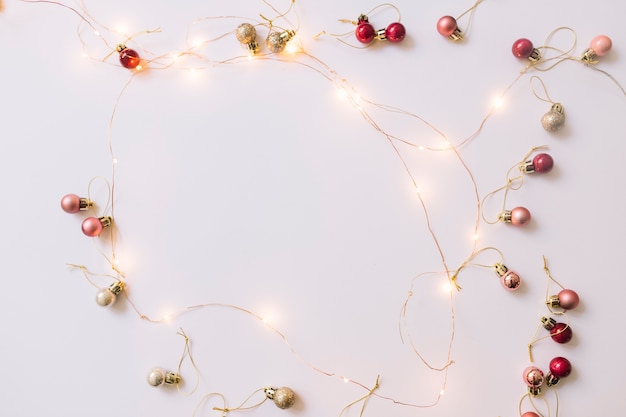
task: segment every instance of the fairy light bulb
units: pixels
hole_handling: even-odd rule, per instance
[[[96,295],[96,302],[101,306],[105,307],[111,305],[116,302],[117,295],[123,291],[124,287],[124,283],[121,281],[117,281],[107,288],[103,288],[98,291]]]
[[[594,64],[598,63],[597,58],[605,55],[609,52],[612,47],[612,40],[608,36],[602,35],[598,35],[591,40],[589,48],[585,50],[585,51],[580,59],[586,64]]]
[[[565,310],[569,310],[574,309],[579,305],[580,300],[578,295],[575,291],[568,289],[563,289],[556,295],[551,295],[546,301],[547,305],[554,308],[559,307]]]
[[[106,227],[110,227],[112,223],[112,218],[109,216],[103,216],[98,218],[94,217],[89,217],[85,218],[82,224],[82,230],[85,235],[89,237],[98,237]]]
[[[570,342],[573,336],[573,332],[570,326],[564,323],[557,322],[553,319],[548,317],[542,317],[541,322],[544,328],[550,332],[550,337],[556,342],[560,344],[564,344]]]
[[[521,285],[522,280],[519,275],[515,272],[508,269],[504,264],[500,263],[495,263],[494,267],[497,274],[500,278],[501,283],[504,288],[510,291],[514,291],[518,289]]]
[[[529,40],[525,38],[520,38],[513,43],[512,48],[512,52],[515,57],[522,59],[527,59],[533,63],[539,61],[541,57],[540,51],[534,47],[533,43]]]
[[[549,368],[550,370],[546,377],[547,385],[551,387],[559,383],[562,378],[569,376],[572,370],[572,366],[569,360],[563,357],[555,357],[550,361]]]
[[[140,70],[141,68],[139,65],[141,61],[139,55],[135,50],[128,48],[123,44],[118,44],[116,49],[119,54],[119,59],[122,66],[128,69],[136,69]]]
[[[499,220],[519,227],[524,226],[529,223],[531,219],[531,215],[529,210],[524,207],[519,206],[512,209],[503,211],[499,216]]]
[[[456,19],[453,17],[448,15],[440,18],[437,23],[437,30],[439,34],[450,39],[454,41],[458,41],[463,39],[463,35],[458,26]]]
[[[252,54],[256,54],[259,50],[259,46],[256,40],[257,35],[256,30],[254,26],[248,23],[241,23],[237,28],[235,34],[238,41],[242,44],[246,45],[248,49]]]
[[[154,387],[158,387],[164,385],[174,385],[180,383],[182,379],[179,375],[173,372],[167,372],[160,368],[154,368],[150,370],[147,376],[147,380],[149,384]]]
[[[526,161],[520,166],[520,170],[525,173],[543,173],[541,174],[549,173],[552,169],[554,165],[554,160],[549,154],[545,153],[540,153],[535,155],[532,160]]]
[[[278,53],[283,52],[285,48],[287,43],[296,35],[296,32],[292,30],[286,30],[281,32],[273,31],[269,33],[265,43],[268,49],[273,53]]]
[[[75,194],[67,194],[62,197],[60,204],[62,209],[67,213],[73,214],[81,211],[85,211],[92,207],[93,207],[93,203],[90,199],[80,197]]]
[[[291,388],[287,387],[276,388],[272,387],[264,388],[264,392],[267,398],[273,401],[276,406],[281,409],[285,409],[290,408],[294,404],[295,400],[295,393]]]

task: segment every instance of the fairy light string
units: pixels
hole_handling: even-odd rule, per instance
[[[418,182],[407,163],[396,143],[402,143],[421,150],[444,151],[452,151],[465,171],[472,184],[476,198],[476,219],[473,234],[478,235],[481,202],[478,197],[478,187],[471,171],[459,152],[459,148],[478,136],[487,120],[497,107],[492,107],[482,121],[476,131],[455,145],[451,143],[443,133],[416,114],[365,99],[352,93],[348,93],[349,102],[373,128],[386,139],[399,159],[416,191],[429,233],[441,258],[442,269],[450,282],[456,285],[456,273],[450,274],[445,255],[430,219],[426,203],[419,190]],[[370,113],[363,108],[364,104],[389,112],[399,113],[413,120],[418,120],[443,138],[445,146],[439,147],[424,146],[394,135],[381,127]],[[265,56],[257,59],[267,59],[306,66],[347,91],[354,92],[344,78],[339,77],[331,68],[316,58],[301,50],[298,55],[310,59],[310,63],[300,62],[273,56]],[[113,216],[115,209],[115,167],[117,163],[113,145],[113,133],[114,121],[118,106],[124,94],[138,73],[133,71],[121,90],[116,100],[109,122],[109,149],[112,161],[110,211]],[[71,264],[71,267],[80,269],[88,281],[95,285],[90,276],[97,276],[115,278],[124,276],[116,266],[116,235],[113,229],[111,235],[111,257],[106,260],[118,275],[92,274],[83,265]],[[187,307],[167,319],[169,320],[183,313],[210,307],[221,307],[234,308],[262,321],[261,317],[250,311],[233,305],[213,303]],[[454,336],[454,307],[452,294],[450,296],[452,328],[447,364],[442,367],[430,368],[439,371],[445,371],[447,380],[447,369],[453,362],[450,358]],[[567,56],[571,49],[561,55],[550,59],[558,61],[547,67],[535,65],[531,68],[546,72],[565,60],[574,58]],[[47,3],[59,5],[69,9],[80,16],[83,22],[97,33],[94,25],[74,9],[60,3],[50,1],[22,0],[31,3]],[[166,321],[166,319],[153,319],[143,314],[126,293],[124,295],[141,319],[156,323]],[[281,14],[265,0],[262,1],[268,5],[279,15],[271,20],[262,15],[261,16],[271,28],[275,27],[273,22],[279,18],[284,18],[296,1],[292,0],[288,12]],[[245,63],[249,56],[243,56],[215,62],[219,64]],[[267,325],[284,341],[295,356],[301,359],[282,333],[277,328]],[[374,392],[379,388],[378,379],[375,386],[364,399],[364,404],[370,396],[392,399]],[[177,54],[188,54],[204,59],[203,55],[188,45],[188,49]],[[477,241],[473,242],[470,260],[485,249],[477,250]],[[504,97],[520,78],[524,75],[524,71],[507,87],[501,97]],[[328,376],[335,376],[335,374],[321,370],[305,362],[311,368]],[[172,54],[165,54],[147,62],[154,63]],[[225,38],[227,34],[212,38],[211,42]],[[421,406],[392,400],[395,403],[420,407]],[[162,65],[161,69],[173,67],[174,63]],[[112,47],[103,37],[99,36],[107,47]],[[349,381],[367,389],[365,385],[351,380]],[[414,350],[423,362],[427,363],[419,354],[414,345]],[[405,314],[409,296],[403,307],[403,313]],[[186,340],[187,353],[189,348],[187,336],[183,336]],[[468,265],[468,260],[457,271]],[[132,39],[134,35],[127,38],[124,43]],[[475,9],[480,0],[468,12]],[[154,33],[154,30],[140,33]],[[508,186],[505,190],[505,196],[509,189]],[[539,339],[531,342],[530,346]],[[226,406],[221,410],[228,410]]]

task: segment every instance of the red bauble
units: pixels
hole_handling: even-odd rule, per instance
[[[512,46],[512,52],[515,57],[520,58],[529,58],[534,50],[534,47],[531,41],[525,38],[521,38],[514,42]]]
[[[547,173],[551,171],[553,167],[554,163],[553,158],[548,154],[544,153],[540,153],[535,156],[532,161],[533,166],[535,172],[540,173]]]
[[[526,412],[522,414],[521,417],[540,417],[537,413],[533,412]]]
[[[550,331],[551,338],[556,342],[561,344],[568,343],[572,339],[573,335],[572,329],[567,324],[561,323],[556,323]]]
[[[376,35],[376,32],[374,28],[370,23],[366,21],[361,21],[357,26],[355,31],[355,35],[357,40],[362,43],[367,44],[371,43],[374,39]]]
[[[119,57],[121,65],[126,68],[131,69],[135,69],[140,63],[140,59],[139,55],[135,50],[127,48],[123,48],[119,53]]]
[[[385,31],[385,35],[387,40],[394,43],[402,41],[406,35],[406,30],[403,24],[399,22],[396,22],[389,24]]]
[[[572,370],[572,366],[569,360],[563,357],[554,357],[550,362],[549,367],[551,374],[559,378],[564,378],[570,375]]]

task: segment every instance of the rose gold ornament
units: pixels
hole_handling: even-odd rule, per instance
[[[504,264],[500,263],[495,263],[494,267],[497,274],[500,278],[501,283],[505,289],[510,291],[514,291],[520,287],[521,283],[521,279],[519,275],[515,272],[508,269]]]
[[[112,218],[109,216],[103,216],[98,218],[94,217],[89,217],[85,218],[82,224],[82,230],[85,235],[91,237],[98,237],[102,232],[104,228],[111,226],[112,222]]]
[[[586,64],[594,64],[598,63],[597,58],[605,55],[609,52],[612,47],[612,40],[607,36],[603,35],[599,35],[593,38],[588,49],[582,54],[581,60]]]
[[[511,210],[506,210],[499,215],[499,219],[505,223],[509,223],[515,226],[524,226],[529,223],[531,219],[531,215],[529,210],[524,207],[516,207]]]
[[[437,30],[441,35],[446,37],[454,41],[458,41],[463,39],[463,35],[458,27],[457,22],[455,18],[451,16],[443,16],[438,20],[437,25]]]
[[[87,210],[93,206],[93,202],[86,198],[82,198],[75,194],[68,194],[63,196],[60,203],[62,208],[65,212],[73,214],[78,212]]]
[[[579,305],[579,298],[578,294],[574,291],[569,289],[564,289],[556,295],[551,295],[545,302],[551,307],[559,307],[565,310],[569,310],[574,309]]]

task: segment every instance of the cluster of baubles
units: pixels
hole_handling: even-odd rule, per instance
[[[554,161],[550,155],[546,153],[538,153],[532,160],[526,161],[519,167],[522,174],[534,173],[547,174],[553,169]],[[531,221],[531,213],[526,207],[519,206],[509,210],[505,210],[499,214],[499,220],[503,222],[516,226],[525,226]]]
[[[360,43],[369,44],[376,40],[384,41],[386,40],[393,43],[401,42],[406,37],[406,30],[403,24],[398,21],[390,24],[385,28],[376,30],[373,25],[369,22],[369,17],[362,13],[357,20],[357,26],[355,30],[355,37]]]
[[[610,50],[612,46],[612,41],[608,36],[602,35],[598,35],[592,39],[588,48],[584,52],[580,59],[582,61],[586,64],[594,64],[598,62],[596,58],[606,55]],[[538,62],[541,58],[541,53],[539,49],[534,47],[533,42],[526,38],[520,38],[513,43],[512,48],[512,52],[515,57],[522,59],[526,59],[534,63]]]
[[[281,30],[283,31],[270,30],[265,42],[265,44],[268,50],[273,53],[280,53],[284,51],[288,42],[295,37],[296,33],[292,30]],[[257,33],[255,27],[249,23],[243,23],[239,25],[235,31],[236,38],[241,44],[245,45],[252,54],[258,53],[260,49],[257,40],[256,41]]]
[[[94,205],[93,201],[79,196],[75,194],[67,194],[61,198],[61,208],[67,213],[74,214],[83,211],[87,211],[93,207]],[[89,216],[82,221],[82,230],[85,235],[91,237],[98,237],[106,227],[112,226],[112,218],[109,216],[101,216],[97,217]]]
[[[532,396],[536,396],[541,394],[541,389],[544,383],[549,387],[554,387],[563,378],[569,376],[572,370],[571,362],[567,358],[559,356],[552,359],[549,364],[549,371],[546,375],[541,369],[536,366],[532,365],[524,369],[522,373],[522,378],[528,389],[528,393]],[[549,296],[545,302],[551,311],[554,308],[559,308],[565,311],[575,309],[579,304],[580,300],[578,294],[574,291],[570,289],[562,289],[558,294]],[[549,317],[544,316],[540,319],[543,327],[550,332],[550,337],[556,342],[560,344],[567,343],[572,340],[573,334],[570,324],[560,323]],[[531,410],[522,414],[522,417],[539,417],[539,415]]]
[[[84,218],[81,228],[83,232],[86,236],[94,238],[100,236],[104,229],[112,225],[112,217],[108,216],[88,216]],[[67,213],[74,214],[87,211],[94,207],[94,202],[87,198],[81,197],[75,194],[68,194],[63,196],[60,203],[63,210]],[[117,280],[108,287],[99,289],[96,295],[96,302],[101,306],[107,306],[111,305],[115,302],[117,297],[124,289],[124,282]]]

